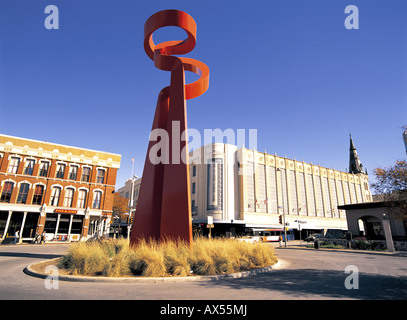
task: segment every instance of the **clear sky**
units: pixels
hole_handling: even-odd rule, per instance
[[[257,129],[257,150],[341,170],[348,168],[349,154],[349,132],[351,132],[362,163],[372,176],[374,167],[392,165],[395,159],[406,159],[401,126],[407,124],[407,0],[346,0],[287,0],[281,1],[263,0],[237,1],[223,0],[187,1],[79,0],[0,0],[0,133],[121,154],[122,160],[117,180],[118,189],[131,176],[132,164],[131,158],[135,158],[134,173],[141,177],[158,93],[169,84],[170,73],[156,69],[143,50],[143,25],[150,15],[163,9],[178,9],[188,12],[197,22],[197,46],[186,56],[206,63],[211,68],[209,90],[203,95],[187,102],[188,126],[201,132],[205,129]],[[46,5],[56,5],[59,10],[59,30],[47,30],[44,25]],[[359,10],[359,30],[345,29],[345,6],[355,4]],[[157,31],[155,42],[184,39],[184,32],[174,28]]]

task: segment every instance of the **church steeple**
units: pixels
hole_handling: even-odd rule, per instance
[[[349,169],[349,173],[357,174],[359,173],[366,174],[366,172],[364,170],[362,163],[361,163],[359,158],[353,141],[351,135],[350,136],[350,148]]]

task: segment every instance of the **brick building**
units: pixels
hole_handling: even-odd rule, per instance
[[[82,240],[95,236],[102,236],[108,233],[111,218],[117,170],[120,166],[121,155],[40,141],[4,135],[0,135],[0,238],[3,240],[14,235],[15,231],[20,230],[20,241],[31,241],[37,233],[41,234],[45,230],[47,240],[77,241]]]

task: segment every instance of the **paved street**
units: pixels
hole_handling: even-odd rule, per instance
[[[59,289],[45,289],[45,280],[25,275],[23,268],[32,263],[60,256],[70,248],[68,244],[49,244],[45,245],[0,245],[0,299],[131,299],[164,300],[172,299],[189,300],[218,300],[251,299],[255,300],[282,299],[407,299],[407,256],[329,250],[301,249],[297,247],[276,248],[276,255],[286,263],[283,268],[259,275],[244,278],[194,282],[142,283],[100,283],[59,281]],[[346,289],[344,283],[348,275],[344,269],[350,265],[357,266],[359,273],[359,289]]]

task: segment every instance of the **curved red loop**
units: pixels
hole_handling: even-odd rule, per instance
[[[192,83],[185,85],[185,99],[191,99],[200,96],[208,89],[209,83],[209,69],[207,65],[197,60],[189,58],[183,58],[175,57],[174,55],[186,54],[195,48],[196,41],[196,24],[193,18],[188,14],[182,11],[176,10],[163,10],[152,15],[146,22],[144,28],[144,48],[148,56],[154,61],[154,65],[161,70],[172,71],[178,61],[182,62],[185,70],[193,72],[201,76],[199,79]],[[156,30],[168,26],[174,26],[182,28],[188,35],[187,39],[180,41],[168,41],[155,45],[153,39],[153,34]]]

